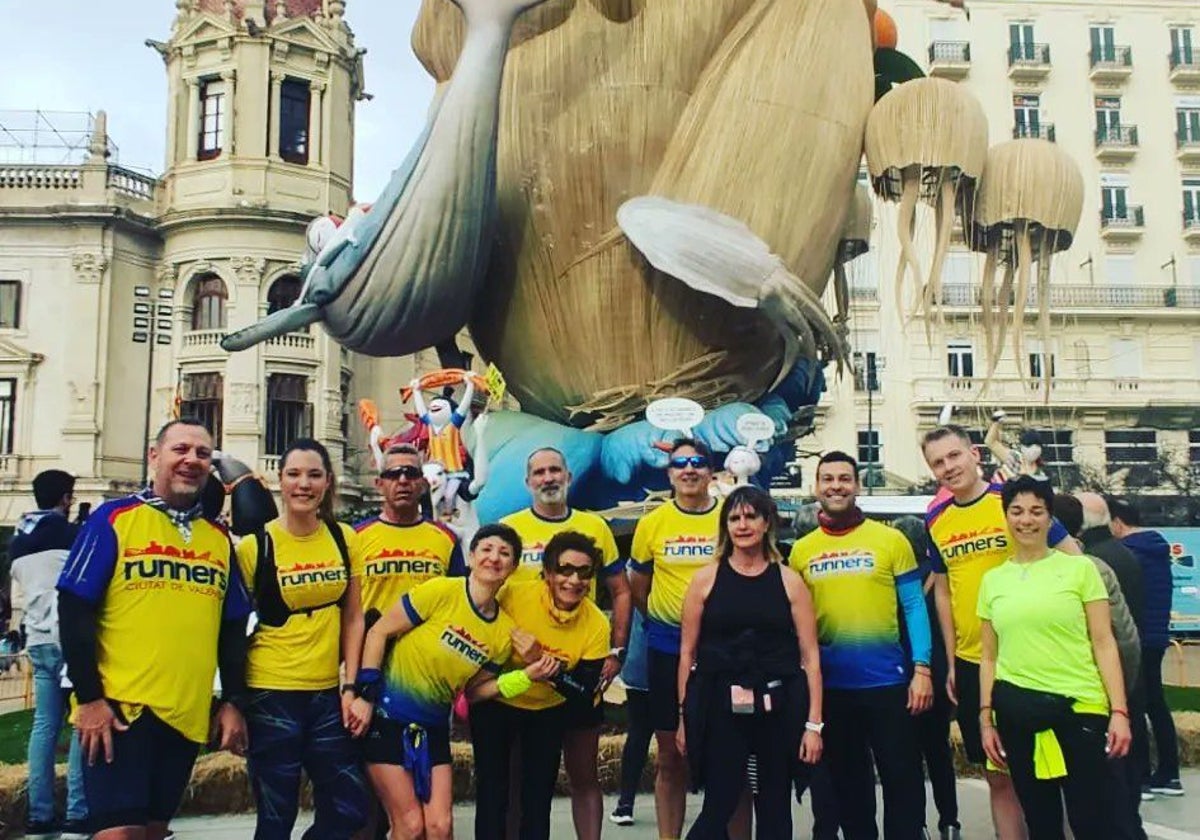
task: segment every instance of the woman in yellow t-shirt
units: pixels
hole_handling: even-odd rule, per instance
[[[299,806],[301,768],[313,783],[316,815],[311,837],[347,840],[366,822],[367,792],[357,749],[350,738],[364,735],[369,720],[351,713],[352,694],[339,691],[339,665],[344,660],[347,684],[355,682],[364,633],[360,586],[363,562],[354,530],[332,519],[335,481],[327,449],[314,439],[297,439],[280,458],[281,514],[256,534],[248,536],[237,546],[238,564],[253,597],[258,620],[247,658],[248,697],[245,710],[249,736],[248,767],[257,805],[256,840],[290,839]]]
[[[1009,768],[1031,840],[1062,840],[1064,802],[1074,837],[1111,838],[1121,797],[1112,790],[1113,775],[1106,761],[1126,756],[1131,740],[1129,716],[1117,645],[1113,636],[1106,589],[1091,557],[1065,554],[1048,546],[1048,533],[1052,522],[1053,492],[1048,482],[1023,475],[1003,485],[1001,501],[1016,551],[1013,556],[983,576],[978,599],[982,646],[980,681],[982,743],[991,765]]]
[[[562,531],[550,538],[543,551],[543,579],[513,583],[499,593],[499,603],[519,629],[513,631],[509,673],[515,673],[549,654],[560,666],[547,680],[514,697],[502,695],[489,702],[478,702],[497,694],[491,682],[469,688],[467,697],[475,702],[470,717],[476,779],[476,840],[503,840],[507,823],[510,759],[514,745],[520,743],[520,837],[524,840],[548,840],[550,829],[550,809],[559,767],[565,726],[569,719],[578,719],[578,711],[597,703],[602,666],[609,652],[610,622],[588,596],[591,582],[603,565],[602,553],[591,538],[575,531]]]

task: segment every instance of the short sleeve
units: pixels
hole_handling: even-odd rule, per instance
[[[988,621],[992,621],[991,600],[989,580],[993,575],[990,571],[983,576],[980,586],[976,612],[978,617],[982,620]]]
[[[646,518],[639,520],[635,528],[630,555],[630,565],[633,570],[645,574],[651,574],[653,570],[653,552],[651,547],[653,527]]]
[[[116,566],[119,551],[117,535],[112,523],[111,516],[116,510],[102,507],[89,517],[72,545],[57,584],[59,591],[67,592],[94,604],[102,600],[107,590]]]
[[[787,561],[788,565],[800,575],[807,584],[808,580],[806,573],[807,571],[807,565],[804,561],[804,552],[802,548],[804,540],[800,539],[794,543],[789,553]]]
[[[1083,603],[1103,600],[1108,601],[1108,593],[1101,576],[1094,562],[1089,557],[1081,556],[1080,597]]]
[[[467,577],[468,571],[465,561],[461,542],[457,539],[454,539],[446,572],[446,577]]]
[[[365,576],[365,567],[366,559],[364,555],[363,540],[360,534],[352,527],[343,523],[339,523],[348,550],[350,562],[350,574],[352,578],[361,578]]]
[[[598,545],[602,554],[602,564],[605,576],[623,572],[623,565],[613,532],[607,523],[601,518],[598,529]]]
[[[435,578],[418,585],[402,597],[402,604],[412,624],[416,626],[427,620],[443,605],[454,586],[462,586],[461,581],[450,582],[447,578]]]
[[[1047,542],[1049,546],[1053,547],[1057,546],[1070,536],[1068,531],[1057,518],[1052,518],[1047,538]]]
[[[257,541],[257,536],[252,534],[244,537],[239,541],[236,547],[236,564],[239,569],[241,581],[252,595],[257,563],[258,548]]]
[[[589,629],[589,636],[580,658],[584,660],[602,659],[607,657],[610,647],[611,628],[608,619],[597,609],[592,613],[594,621]]]
[[[896,530],[893,535],[893,575],[896,580],[907,579],[919,574],[916,558],[911,545],[906,537]]]

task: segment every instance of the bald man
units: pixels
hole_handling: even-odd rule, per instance
[[[1083,529],[1077,536],[1085,553],[1103,560],[1115,573],[1127,605],[1136,622],[1141,625],[1144,600],[1144,586],[1141,567],[1133,553],[1111,534],[1109,526],[1111,520],[1107,503],[1102,495],[1092,492],[1079,492],[1074,494],[1081,504],[1083,512]]]

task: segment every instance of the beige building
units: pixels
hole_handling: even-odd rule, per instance
[[[977,299],[984,261],[957,241],[946,265],[943,317],[930,323],[930,340],[920,316],[905,324],[893,301],[897,259],[896,206],[877,204],[872,250],[849,267],[855,307],[851,335],[859,373],[831,383],[819,412],[818,437],[800,442],[803,449],[843,448],[881,465],[881,492],[902,490],[929,477],[916,443],[948,402],[957,406],[955,420],[981,432],[996,407],[1009,413],[1013,438],[1021,426],[1042,429],[1048,462],[1136,470],[1164,447],[1181,459],[1200,463],[1200,153],[1200,3],[1090,0],[971,0],[969,21],[958,11],[922,0],[881,2],[897,19],[901,50],[918,60],[929,74],[959,81],[980,99],[988,117],[992,144],[1023,135],[1054,140],[1080,164],[1086,187],[1083,217],[1071,249],[1053,259],[1052,341],[1043,347],[1030,316],[1019,360],[1010,342],[987,390],[982,331],[971,306]],[[917,232],[926,272],[932,250],[932,212],[920,209]],[[1049,398],[1041,378],[1046,365],[1052,370]],[[815,461],[804,460],[806,486]],[[877,390],[866,389],[871,375]]]
[[[77,153],[44,147],[46,136],[70,137],[54,125],[64,115],[8,114],[5,134],[29,141],[0,164],[0,524],[9,524],[33,505],[28,482],[42,468],[61,467],[78,475],[77,499],[95,502],[141,484],[146,437],[170,417],[178,399],[183,413],[203,418],[213,427],[220,447],[271,476],[281,447],[297,435],[312,434],[329,444],[341,474],[349,473],[348,500],[356,498],[362,441],[354,406],[361,395],[379,399],[388,430],[402,423],[400,400],[386,398],[412,377],[414,359],[378,361],[348,354],[317,328],[289,334],[232,357],[219,348],[220,337],[294,301],[300,288],[297,273],[307,222],[325,212],[345,214],[351,201],[355,103],[363,93],[361,57],[345,19],[344,0],[177,0],[178,13],[166,43],[149,42],[162,54],[168,87],[165,172],[156,179],[114,164],[102,114],[86,126]],[[46,151],[68,159],[48,164]]]

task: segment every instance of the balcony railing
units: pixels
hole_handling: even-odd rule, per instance
[[[1144,228],[1144,210],[1142,206],[1128,205],[1123,211],[1109,210],[1100,210],[1100,224],[1102,229],[1113,228]]]
[[[1189,214],[1186,210],[1183,214],[1183,228],[1186,234],[1200,234],[1200,212],[1195,211]]]
[[[1192,131],[1177,132],[1177,148],[1182,152],[1200,152],[1200,132]]]
[[[93,171],[93,167],[81,165],[14,164],[0,166],[0,189],[63,190],[78,190],[86,187],[85,173]],[[106,187],[118,195],[137,200],[153,201],[159,181],[153,177],[115,165],[109,165],[104,170]]]
[[[270,480],[278,476],[281,455],[263,455],[260,459],[260,468],[261,474],[265,476]]]
[[[315,336],[303,331],[296,331],[273,337],[267,340],[266,344],[268,349],[279,350],[285,352],[311,353],[315,347]]]
[[[224,330],[193,330],[183,332],[183,346],[184,350],[195,349],[218,349],[226,334]]]
[[[1172,400],[1189,400],[1197,388],[1195,379],[1168,379],[1116,377],[1056,377],[1050,381],[1050,391],[1059,404],[1104,405],[1144,404],[1147,399]],[[946,378],[922,377],[913,381],[916,402],[940,405],[950,401],[965,401],[983,396],[996,403],[1021,402],[1046,394],[1046,383],[1041,377],[1009,376],[995,376],[989,381],[983,377],[965,378]]]
[[[971,61],[971,54],[970,43],[965,41],[932,41],[928,49],[929,61],[932,75],[938,75],[938,69],[956,68],[954,75],[965,75]]]
[[[1056,142],[1056,135],[1054,123],[1041,123],[1036,125],[1022,124],[1018,124],[1014,126],[1012,135],[1014,139],[1024,139],[1028,138],[1037,139],[1043,139],[1052,142]]]
[[[1132,55],[1130,46],[1113,46],[1091,51],[1089,55],[1091,69],[1120,69],[1132,67]]]
[[[154,178],[119,166],[108,166],[107,183],[108,187],[119,193],[135,198],[153,200],[158,181]]]
[[[1200,309],[1200,287],[1060,285],[1050,288],[1050,305],[1052,309],[1148,309],[1167,308]],[[948,308],[973,308],[981,305],[981,287],[976,284],[959,284],[943,285],[942,305]],[[1037,304],[1036,291],[1031,289],[1026,299],[1027,311],[1033,311]],[[1007,305],[1012,306],[1015,296],[1011,295]]]
[[[1008,55],[1010,68],[1019,68],[1026,67],[1042,69],[1048,67],[1051,61],[1049,44],[1011,44]]]
[[[1095,133],[1095,144],[1097,148],[1116,146],[1121,147],[1135,147],[1139,145],[1138,127],[1131,125],[1119,125],[1098,128]]]
[[[1200,50],[1176,50],[1169,52],[1169,67],[1173,77],[1185,77],[1189,79],[1193,77],[1200,77]]]

